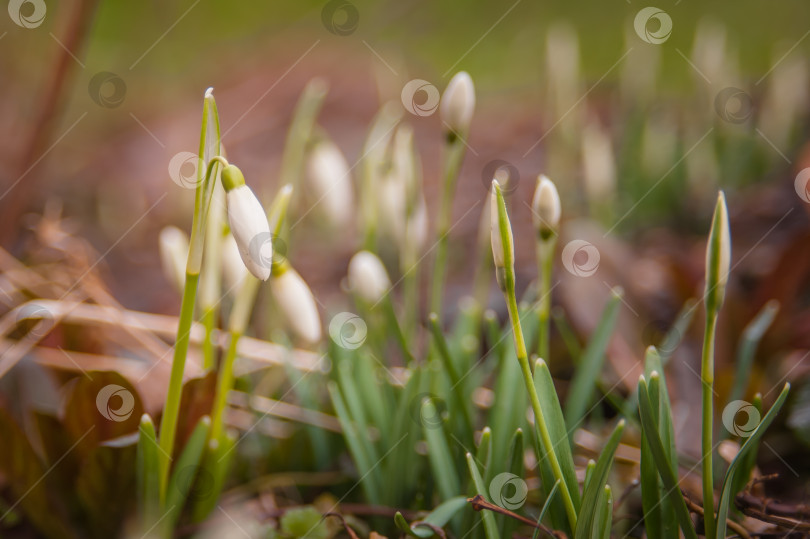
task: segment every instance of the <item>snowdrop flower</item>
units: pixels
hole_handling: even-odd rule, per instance
[[[164,274],[169,281],[180,291],[184,289],[186,263],[189,250],[189,239],[185,232],[174,226],[167,226],[160,231],[159,238],[159,251]]]
[[[463,71],[454,75],[443,94],[440,105],[440,115],[443,122],[454,132],[462,135],[468,131],[471,121],[475,105],[475,94],[473,82],[469,74]]]
[[[314,297],[310,289],[299,274],[285,262],[279,265],[273,273],[270,283],[270,288],[276,302],[294,333],[308,344],[313,344],[319,342],[322,334],[320,318]]]
[[[537,186],[533,197],[532,208],[534,225],[539,237],[542,241],[546,241],[556,234],[559,224],[561,213],[561,205],[558,192],[553,182],[542,173],[538,178]]]
[[[382,261],[375,255],[368,251],[361,251],[354,255],[349,264],[348,275],[350,288],[369,304],[376,304],[387,294],[391,287],[391,283]]]
[[[353,196],[350,171],[348,163],[340,150],[331,140],[324,138],[315,143],[310,152],[306,167],[306,177],[315,199],[319,203],[324,214],[331,224],[336,227],[345,227],[351,219],[353,214]]]
[[[222,183],[226,191],[226,201],[230,228],[237,245],[241,259],[249,271],[257,278],[264,281],[270,276],[272,260],[272,244],[270,231],[266,215],[262,206],[252,191],[245,183],[243,173],[235,165],[229,165],[223,168],[221,175]]]
[[[705,278],[706,282],[705,299],[707,310],[715,312],[719,310],[724,300],[726,286],[730,269],[730,254],[731,250],[728,214],[724,193],[721,191],[718,195],[711,230],[707,247]]]

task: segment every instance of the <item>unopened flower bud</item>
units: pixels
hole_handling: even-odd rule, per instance
[[[561,213],[561,207],[559,195],[553,182],[544,175],[540,175],[534,195],[532,204],[534,225],[540,239],[545,241],[556,235],[559,225]]]
[[[368,251],[361,251],[354,255],[349,264],[348,275],[350,288],[365,301],[371,304],[376,304],[387,294],[391,287],[391,283],[382,261],[375,255]]]
[[[705,299],[707,310],[714,312],[718,311],[722,305],[724,299],[726,286],[730,269],[731,246],[727,205],[722,190],[718,196],[706,253],[706,284]]]
[[[227,192],[226,197],[229,225],[243,262],[249,271],[257,278],[261,280],[267,280],[270,274],[272,258],[272,247],[271,236],[266,215],[261,204],[252,191],[244,182],[241,172],[232,165],[223,168],[222,177],[223,185]]]
[[[441,99],[440,110],[441,119],[454,132],[463,135],[468,131],[471,121],[475,106],[475,92],[472,80],[468,73],[462,71],[456,74],[449,83]]]
[[[309,344],[317,343],[321,338],[322,333],[320,319],[314,297],[309,287],[295,270],[287,266],[274,273],[270,281],[270,288],[276,303],[284,315],[290,327],[296,335]]]
[[[509,222],[509,217],[506,213],[506,207],[498,180],[492,180],[492,192],[489,198],[489,211],[491,228],[492,254],[495,264],[495,269],[510,268],[514,265],[513,251],[514,253],[514,241],[512,238],[512,226]]]

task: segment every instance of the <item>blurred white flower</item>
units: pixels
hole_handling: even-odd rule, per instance
[[[538,178],[537,186],[534,195],[532,204],[534,225],[539,237],[543,240],[550,238],[558,229],[561,213],[561,206],[559,194],[553,182],[542,173]]]
[[[475,106],[475,92],[473,82],[469,74],[463,71],[454,75],[447,87],[442,97],[440,107],[440,115],[443,122],[448,125],[450,129],[463,136],[469,129]]]
[[[321,339],[322,331],[320,319],[314,297],[309,287],[295,270],[288,266],[274,274],[270,280],[270,288],[276,302],[286,319],[290,327],[296,335],[309,344],[317,343]]]
[[[354,255],[349,264],[348,275],[350,288],[365,301],[371,304],[375,304],[387,294],[391,287],[391,283],[386,270],[381,260],[375,255],[368,251],[360,251]]]
[[[614,195],[616,184],[616,168],[610,136],[598,123],[589,123],[583,131],[582,145],[583,170],[586,192],[591,202],[602,202]]]
[[[187,234],[175,226],[167,226],[162,229],[159,235],[159,250],[163,271],[165,276],[169,281],[178,291],[182,291],[184,287],[186,265],[189,249],[189,240]]]
[[[241,261],[239,249],[233,236],[229,234],[223,239],[222,252],[222,257],[223,277],[226,289],[236,294],[241,286],[242,281],[248,274],[248,270]]]
[[[318,140],[310,151],[306,165],[306,176],[309,187],[312,191],[314,201],[333,227],[345,227],[351,221],[354,211],[352,181],[349,165],[339,148],[330,139],[325,138]]]

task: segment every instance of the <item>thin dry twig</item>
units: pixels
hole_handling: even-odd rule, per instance
[[[491,503],[486,500],[479,494],[466,500],[470,503],[473,509],[477,511],[485,510],[489,510],[509,517],[540,530],[552,537],[559,539],[567,539],[567,535],[560,531],[550,529],[541,523],[532,520],[517,514],[511,511]]]

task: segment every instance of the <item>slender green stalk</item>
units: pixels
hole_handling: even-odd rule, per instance
[[[452,205],[459,172],[466,148],[460,138],[451,133],[445,146],[446,150],[443,157],[444,167],[442,186],[443,186],[439,213],[437,217],[437,241],[432,283],[430,309],[440,315],[442,311],[442,300],[447,260],[448,235],[451,227]]]
[[[205,226],[205,248],[203,258],[203,270],[201,274],[199,297],[200,308],[202,313],[201,320],[205,329],[205,337],[202,344],[203,358],[203,369],[209,370],[215,367],[215,346],[213,340],[213,332],[218,323],[219,314],[218,309],[220,296],[222,244],[223,240],[224,204],[224,190],[218,186],[215,179],[212,197],[211,206]]]
[[[187,271],[178,325],[177,339],[175,345],[168,394],[161,421],[160,436],[160,484],[161,499],[165,500],[166,491],[170,461],[174,448],[174,442],[182,392],[182,382],[189,341],[199,277],[199,273],[194,273]]]
[[[230,339],[228,348],[219,369],[215,397],[212,409],[212,419],[211,438],[218,441],[223,431],[224,413],[227,406],[227,395],[233,386],[234,380],[233,367],[236,357],[239,340],[246,330],[249,319],[258,291],[260,281],[251,275],[246,275],[243,281],[234,303],[229,323]]]
[[[525,385],[528,393],[535,418],[535,425],[539,440],[543,447],[537,450],[544,449],[549,460],[555,479],[559,480],[561,493],[572,531],[576,529],[577,516],[573,501],[564,479],[561,467],[554,448],[536,390],[533,381],[533,376],[529,362],[522,329],[519,317],[514,285],[514,272],[508,272],[505,279],[506,289],[505,294],[516,347],[516,354],[521,367]],[[542,451],[538,451],[538,458],[542,457]]]
[[[714,539],[715,535],[714,495],[713,476],[713,385],[714,363],[714,346],[717,316],[715,312],[708,312],[707,315],[702,356],[702,366],[701,370],[702,390],[702,466],[704,519],[705,535],[707,539]]]
[[[538,259],[539,281],[540,285],[538,301],[539,299],[538,317],[539,321],[538,342],[538,356],[548,362],[550,353],[550,321],[551,299],[551,276],[553,265],[553,254],[556,243],[556,239],[549,239],[546,243],[541,240],[538,246]]]

